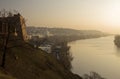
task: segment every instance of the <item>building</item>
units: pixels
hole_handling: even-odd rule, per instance
[[[48,53],[53,53],[51,51],[53,50],[51,48],[53,47],[50,45],[44,45],[37,47]]]
[[[27,39],[27,34],[26,29],[25,20],[19,13],[17,14],[12,15],[14,16],[0,17],[0,37],[3,36],[5,36],[9,34],[9,36],[13,36],[22,40],[26,41]]]

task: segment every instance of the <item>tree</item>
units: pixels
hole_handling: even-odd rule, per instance
[[[83,79],[106,79],[102,77],[97,73],[95,72],[90,72],[90,75],[86,74],[84,74]]]

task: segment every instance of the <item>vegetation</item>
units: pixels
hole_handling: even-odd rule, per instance
[[[95,72],[90,72],[90,76],[89,74],[84,74],[83,79],[106,79],[102,77],[97,73]]]
[[[116,35],[114,41],[115,45],[118,47],[120,47],[120,35]]]
[[[0,79],[17,79],[7,74],[1,69],[0,70]]]
[[[47,45],[51,44],[51,52],[52,50],[51,54],[56,57],[57,60],[59,60],[58,63],[59,61],[62,65],[63,63],[63,65],[67,70],[71,70],[72,67],[71,62],[73,59],[72,54],[69,52],[70,46],[68,46],[66,41],[65,40],[61,40],[62,38],[57,39],[59,40],[54,40],[57,38],[53,37],[54,38],[51,37],[47,37],[49,38],[45,38],[34,40],[30,39],[32,40],[29,40],[29,43],[32,45],[36,45],[37,47],[37,49],[40,45],[44,45],[49,44]],[[58,45],[60,48],[57,48]],[[52,38],[53,40],[50,39]]]
[[[19,43],[21,44],[21,46],[15,47],[7,50],[6,56],[5,69],[6,72],[11,74],[14,77],[18,79],[80,79],[82,78],[77,75],[72,73],[64,68],[63,65],[58,62],[55,57],[42,51],[43,50],[35,49],[33,47],[26,43],[22,41],[18,41],[20,42],[14,42],[14,44]],[[0,57],[1,59],[2,54],[0,51]],[[1,64],[1,60],[0,58],[0,62]]]
[[[59,58],[60,59],[58,59],[61,64],[64,64],[62,65],[66,68],[64,69],[71,70],[72,67],[71,62],[73,59],[72,55],[69,51],[70,47],[68,45],[67,47],[67,42],[55,42],[58,43],[53,46],[53,53],[55,49],[54,48],[54,47],[58,46],[62,46],[61,47],[58,51],[55,52],[60,52],[58,54]]]

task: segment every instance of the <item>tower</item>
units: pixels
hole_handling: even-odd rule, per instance
[[[19,46],[18,45],[20,46],[20,45],[19,41],[17,45],[16,43],[15,41],[17,40],[24,41],[28,40],[27,39],[27,35],[26,30],[25,20],[19,13],[12,16],[2,17],[0,17],[0,50],[2,50],[3,51],[2,62],[1,66],[4,67],[5,67],[5,62],[6,52],[8,48],[13,47],[14,47],[13,43],[16,44],[15,46]],[[10,43],[12,44],[9,44]]]
[[[12,16],[4,17],[0,17],[0,38],[2,36],[3,37],[7,35],[8,34],[8,30],[11,30],[10,31],[10,38],[15,37],[13,38],[18,38],[18,39],[26,41],[27,39],[26,27],[25,23],[25,19],[18,13],[19,14],[16,14]],[[9,29],[8,28],[9,26]]]

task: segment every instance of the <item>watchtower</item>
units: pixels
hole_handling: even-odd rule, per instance
[[[26,41],[27,39],[26,27],[25,23],[25,19],[18,13],[19,14],[14,14],[13,16],[1,17],[0,18],[0,38],[2,36],[3,37],[7,35],[8,33],[8,31],[10,31],[10,38],[15,37],[13,38],[18,38],[18,39]],[[8,28],[9,26],[9,29]]]
[[[2,58],[2,62],[1,66],[4,67],[5,63],[6,52],[8,48],[15,47],[13,46],[18,46],[22,45],[20,41],[22,41],[22,42],[27,40],[27,36],[26,29],[25,20],[18,12],[17,14],[11,15],[5,16],[7,17],[4,16],[0,17],[0,51],[4,52],[3,53]],[[19,39],[19,43],[18,41]]]

